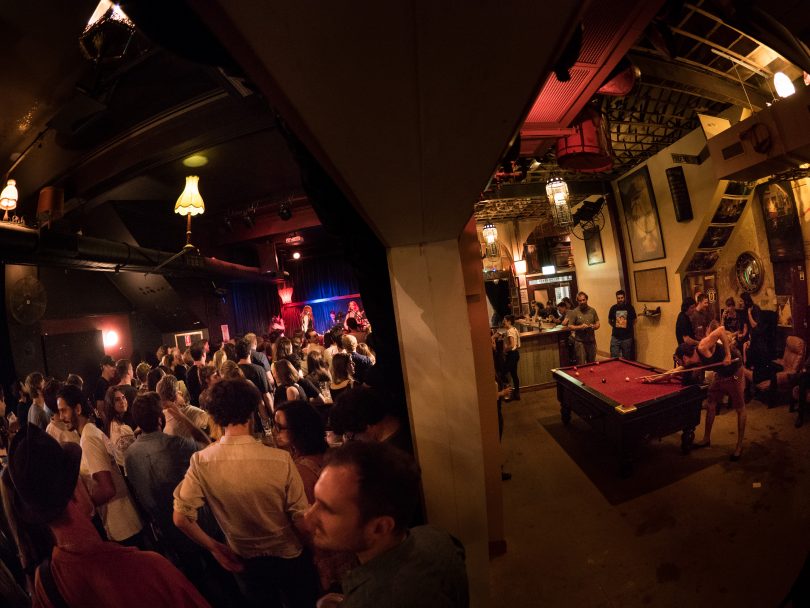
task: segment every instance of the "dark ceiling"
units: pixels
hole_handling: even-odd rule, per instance
[[[33,222],[39,189],[51,184],[65,189],[66,216],[73,228],[104,234],[103,226],[90,227],[98,205],[113,204],[140,245],[167,250],[178,249],[184,238],[183,220],[171,211],[189,173],[198,173],[207,213],[194,220],[195,234],[211,251],[227,257],[229,251],[244,264],[256,260],[233,239],[230,224],[243,222],[246,215],[263,217],[262,229],[244,232],[244,240],[253,242],[282,241],[289,232],[318,224],[302,190],[298,168],[288,150],[272,109],[232,65],[222,68],[181,58],[167,51],[137,29],[122,59],[91,61],[80,52],[79,37],[95,7],[95,0],[77,0],[71,3],[52,1],[44,3],[14,2],[4,8],[0,20],[7,42],[0,64],[6,82],[0,122],[0,170],[8,171],[21,154],[26,154],[12,172],[20,192],[19,214]],[[699,126],[698,113],[717,114],[734,106],[758,108],[774,97],[768,81],[775,70],[786,70],[793,79],[800,79],[801,70],[763,46],[757,37],[725,22],[740,22],[740,16],[729,12],[730,3],[668,2],[631,48],[627,57],[642,73],[632,92],[622,97],[596,96],[596,104],[607,119],[615,166],[605,173],[566,173],[567,179],[599,182],[616,177]],[[805,1],[766,4],[777,17],[787,19],[799,37],[807,35],[810,9]],[[553,150],[548,148],[520,181],[545,181],[556,168]],[[287,224],[275,215],[280,205],[288,200],[307,222]],[[227,55],[214,43],[206,43],[203,58],[230,65]],[[205,154],[209,164],[194,170],[184,167],[181,160],[193,154]],[[324,235],[315,231],[309,243]],[[134,2],[133,11],[146,3]],[[155,20],[147,20],[151,33]]]

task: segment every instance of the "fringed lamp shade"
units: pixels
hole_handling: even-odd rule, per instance
[[[525,275],[527,271],[527,260],[515,260],[513,264],[514,270],[515,275]]]
[[[282,304],[289,304],[292,302],[293,292],[293,286],[284,286],[278,288],[278,293],[281,300]]]
[[[199,176],[187,176],[184,191],[177,200],[174,210],[177,213],[184,216],[190,215],[192,216],[204,213],[205,209],[203,200],[199,192],[198,186],[199,180]]]

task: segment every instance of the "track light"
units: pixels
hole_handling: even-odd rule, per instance
[[[283,221],[287,221],[291,219],[293,213],[291,204],[288,200],[280,203],[278,211],[278,215]]]
[[[255,224],[255,220],[254,216],[251,212],[247,212],[242,218],[243,223],[246,228],[249,229],[253,228]]]

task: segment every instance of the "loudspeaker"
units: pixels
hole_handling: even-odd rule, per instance
[[[693,213],[689,194],[685,178],[683,167],[677,166],[666,169],[666,174],[674,206],[676,221],[681,222],[689,221],[693,219]]]

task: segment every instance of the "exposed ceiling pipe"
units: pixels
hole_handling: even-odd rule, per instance
[[[172,253],[130,245],[126,243],[78,235],[45,230],[39,231],[9,224],[0,223],[0,259],[6,263],[31,264],[106,271],[151,272],[163,260],[173,255]],[[259,268],[236,264],[221,260],[190,254],[160,269],[159,274],[178,276],[226,279],[255,282],[276,283],[284,281],[283,273],[262,273]]]

